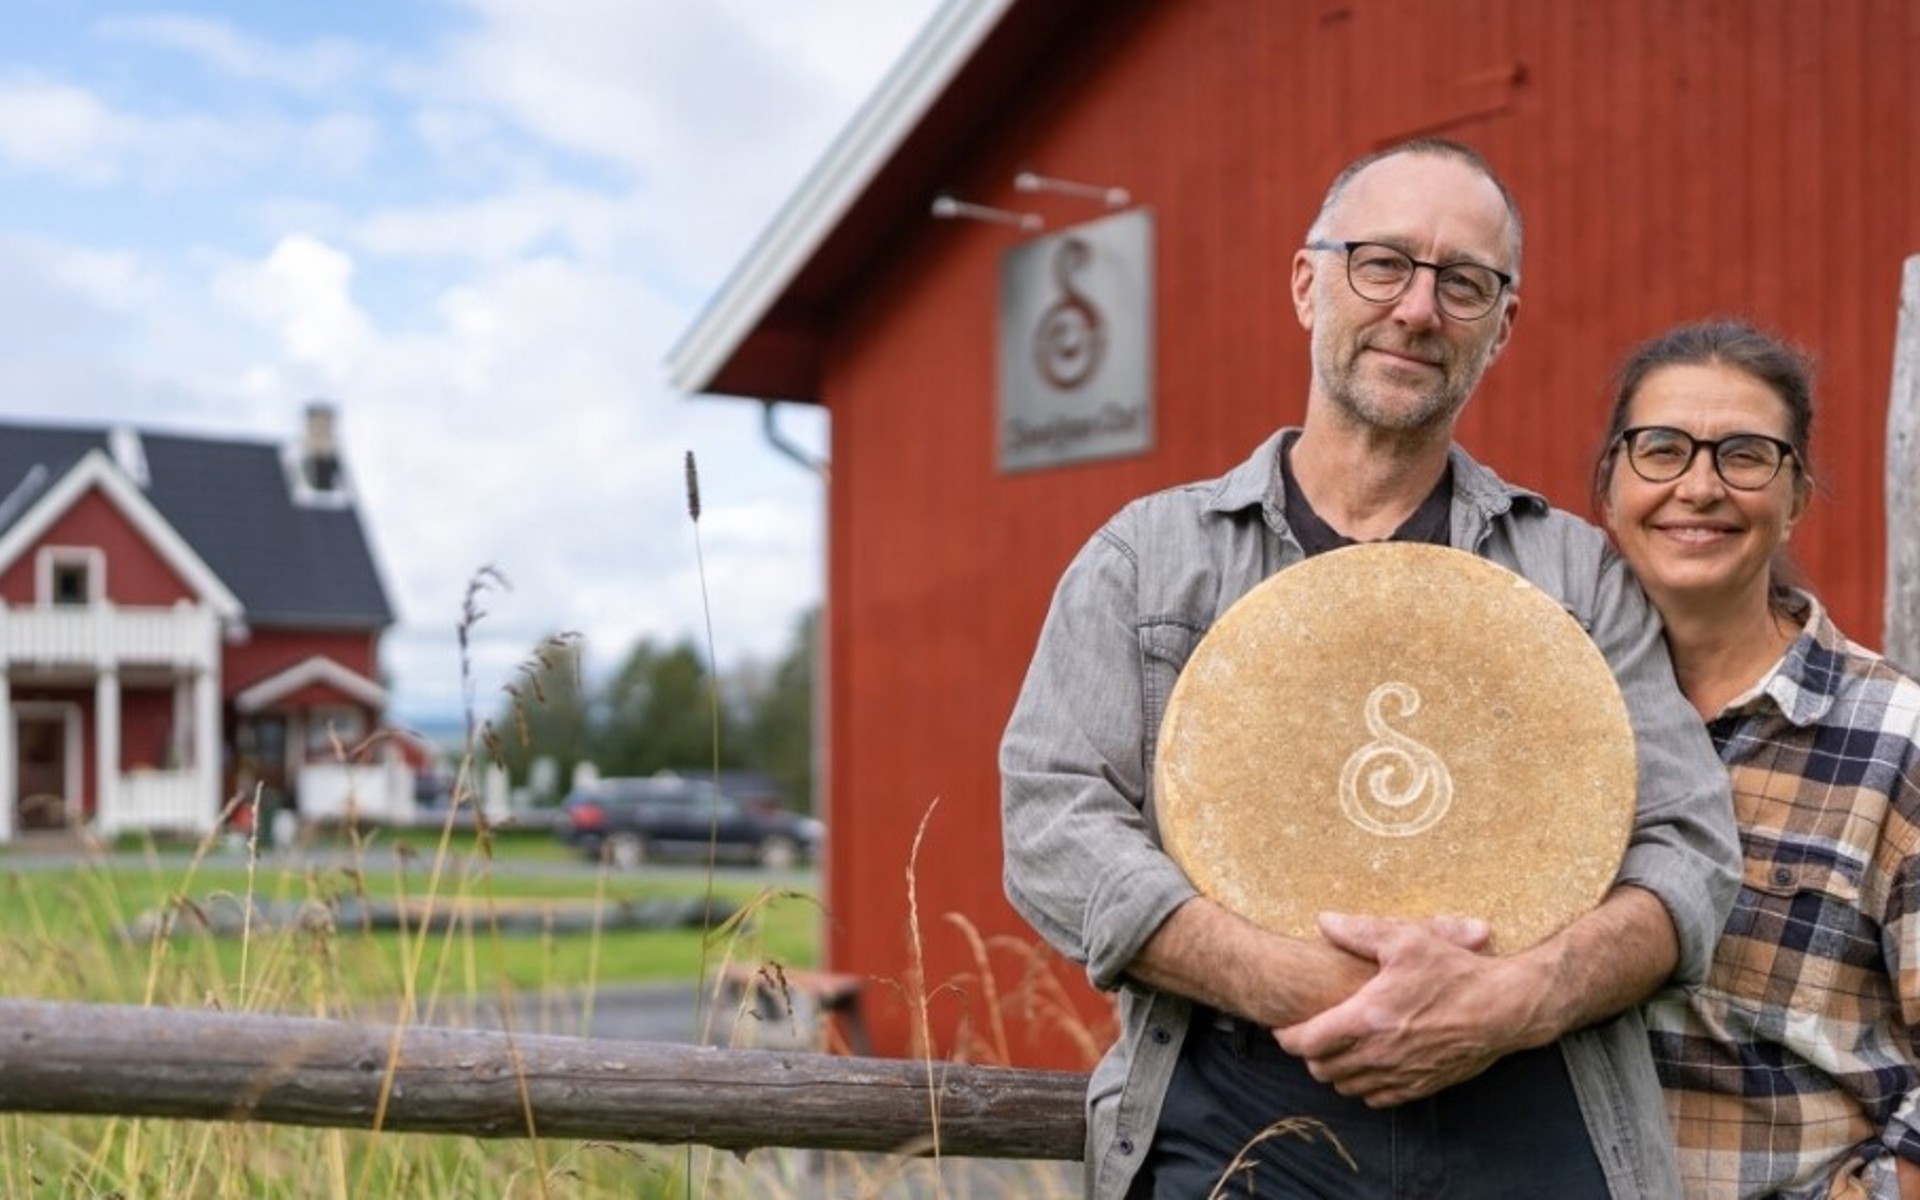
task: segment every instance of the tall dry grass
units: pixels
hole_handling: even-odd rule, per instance
[[[461,1023],[488,1009],[510,1033],[522,1030],[532,998],[509,975],[494,841],[478,803],[476,762],[498,733],[469,715],[466,742],[445,821],[425,853],[349,821],[339,862],[262,852],[258,796],[234,796],[220,824],[244,807],[252,811],[235,886],[230,838],[212,834],[192,844],[183,861],[146,839],[136,885],[102,845],[54,876],[30,876],[0,857],[0,912],[13,914],[0,929],[0,974],[10,994],[45,999],[337,1018],[391,1026],[395,1053],[408,1026]],[[0,1114],[0,1198],[298,1198],[422,1197],[431,1200],[477,1197],[809,1200],[830,1197],[914,1200],[1065,1199],[1079,1192],[1072,1167],[942,1159],[936,1144],[886,1156],[764,1150],[748,1154],[540,1138],[502,1140],[236,1123]],[[1052,973],[1025,965],[1010,985],[995,978],[987,945],[964,917],[943,918],[978,948],[976,974],[930,990],[973,990],[986,997],[988,1037],[963,1040],[964,1057],[977,1062],[1010,1062],[1001,1007],[1053,1013],[1065,1030],[1070,1006],[1044,992]],[[727,966],[743,965],[779,981],[789,965],[765,953],[760,920],[774,906],[818,904],[805,893],[765,889],[702,939],[700,978],[717,981]],[[721,1044],[843,1049],[794,1002],[782,1024],[771,1024],[714,984],[703,988],[703,1036]],[[590,1028],[604,930],[590,929],[587,976],[535,982],[535,992],[565,987],[578,1009],[561,1023]],[[377,894],[403,900],[412,916],[393,937],[340,917],[351,901],[364,907]],[[504,576],[488,568],[469,587],[460,628],[464,682],[471,688],[465,648],[485,590],[505,586]],[[242,913],[237,941],[209,935],[220,906]],[[298,906],[298,918],[273,923],[256,918],[270,904]],[[465,813],[474,814],[479,834],[463,848],[454,829]],[[917,976],[889,983],[925,1000],[930,991]],[[596,873],[595,899],[606,900],[613,878],[604,866]],[[1081,1030],[1090,1055],[1098,1035]],[[365,749],[335,747],[342,758]]]
[[[239,892],[202,889],[202,875],[232,876],[213,837],[195,844],[184,865],[170,865],[149,841],[145,881],[133,887],[103,852],[57,872],[13,870],[0,877],[13,920],[0,934],[0,972],[10,994],[50,999],[378,1021],[402,1029],[473,1012],[481,998],[514,1029],[523,997],[491,968],[502,956],[498,902],[484,861],[453,862],[443,846],[426,864],[380,864],[361,843],[347,865],[321,869],[301,860],[269,861],[249,842]],[[624,1148],[618,1153],[580,1144],[429,1137],[293,1127],[14,1114],[0,1117],[0,1197],[279,1197],[663,1196],[678,1194],[677,1171],[664,1152]],[[423,915],[393,937],[335,919],[339,900],[368,898],[366,881],[391,869],[394,891]],[[244,914],[237,952],[206,932],[213,905],[229,903]],[[253,917],[267,900],[301,902],[299,919],[272,926]],[[453,905],[484,915],[478,920],[432,922],[426,914]],[[425,888],[417,887],[416,865],[426,867]]]
[[[11,892],[26,920],[0,933],[0,974],[16,993],[46,998],[314,1016],[389,1023],[395,1034],[415,1024],[457,1024],[483,1006],[503,1014],[509,1029],[525,1025],[527,1001],[495,969],[504,939],[484,841],[459,859],[443,829],[438,863],[397,852],[382,863],[379,837],[361,836],[349,862],[324,870],[245,847],[243,885],[229,898],[244,911],[263,899],[305,898],[302,919],[246,927],[237,953],[204,932],[211,897],[200,881],[233,874],[214,838],[200,841],[183,864],[149,849],[143,885],[134,888],[104,855],[66,871],[55,885],[0,868],[0,890]],[[935,1144],[888,1156],[764,1150],[741,1156],[707,1150],[529,1138],[500,1140],[172,1120],[0,1116],[0,1197],[367,1197],[608,1197],[803,1200],[832,1197],[1066,1200],[1078,1194],[1077,1169],[1063,1164],[990,1163],[941,1157]],[[935,936],[961,936],[977,949],[977,970],[928,990],[911,981],[875,981],[928,995],[963,990],[982,1015],[960,1039],[953,1056],[980,1063],[1011,1062],[1005,1021],[1051,1010],[1066,1030],[1070,1011],[1034,947],[983,940],[970,921],[950,912],[931,927]],[[711,1040],[742,1047],[843,1049],[796,998],[775,1021],[716,987],[709,992]],[[423,924],[384,939],[364,925],[332,919],[336,901],[369,898],[387,871],[397,891],[425,905],[493,914],[489,919]],[[809,894],[767,890],[710,933],[713,960],[782,979],[785,965],[764,955],[755,933],[765,907],[817,903]],[[146,895],[163,899],[144,936],[133,931]],[[590,1021],[591,988],[575,995],[581,1029]],[[1090,1049],[1100,1035],[1079,1030]],[[601,868],[596,887],[612,887]]]

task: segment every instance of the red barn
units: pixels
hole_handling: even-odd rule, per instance
[[[1902,259],[1920,248],[1920,7],[1901,0],[1610,0],[1565,5],[1499,0],[954,0],[944,5],[673,353],[674,380],[687,391],[822,405],[832,416],[825,676],[830,965],[902,986],[867,989],[877,1045],[896,1052],[912,1046],[916,979],[926,979],[934,1049],[1061,1063],[1081,1054],[1049,1030],[1059,993],[1035,988],[1006,939],[1032,940],[1001,898],[996,747],[1058,572],[1101,521],[1129,497],[1234,465],[1270,430],[1302,418],[1309,360],[1287,296],[1289,263],[1336,168],[1362,152],[1426,133],[1459,138],[1483,151],[1516,191],[1527,225],[1517,336],[1464,415],[1461,440],[1504,474],[1582,512],[1612,366],[1631,343],[1686,318],[1739,314],[1786,333],[1816,352],[1825,407],[1814,448],[1824,492],[1794,545],[1840,623],[1865,642],[1880,637],[1886,525],[1882,499],[1886,404]],[[1077,345],[1086,354],[1144,340],[1144,399],[1022,425],[1008,415],[1026,335],[1014,282],[1050,247],[1056,284],[1068,291],[1066,239],[1097,240],[1113,201],[1149,229],[1140,295],[1122,299],[1135,325]],[[909,927],[908,866],[924,819],[914,880],[921,976]],[[982,977],[977,948],[949,913],[987,939],[995,986]],[[1083,1018],[1104,1011],[1056,964]],[[982,219],[936,220],[938,200]]]
[[[412,774],[388,746],[352,755],[378,726],[386,702],[377,659],[379,635],[393,620],[334,435],[332,406],[309,405],[304,438],[290,445],[172,435],[133,429],[4,425],[0,436],[0,842],[24,833],[89,829],[106,836],[129,830],[212,831],[228,797],[254,797],[319,820],[342,817],[350,800],[366,816],[392,818],[410,813]]]

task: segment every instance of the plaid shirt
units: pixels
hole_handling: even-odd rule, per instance
[[[1773,671],[1708,725],[1729,774],[1744,853],[1744,883],[1704,985],[1657,996],[1646,1012],[1689,1197],[1898,1197],[1892,1153],[1920,1161],[1920,796],[1920,685],[1842,635],[1812,596],[1802,595],[1806,628]]]

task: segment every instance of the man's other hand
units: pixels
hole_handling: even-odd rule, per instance
[[[1387,1107],[1423,1097],[1475,1076],[1505,1054],[1532,1043],[1530,972],[1509,960],[1482,955],[1490,937],[1484,921],[1447,917],[1421,921],[1324,913],[1318,925],[1329,944],[1378,964],[1378,973],[1346,1000],[1304,1022],[1275,1031],[1282,1048],[1305,1061],[1313,1077],[1373,1107]]]

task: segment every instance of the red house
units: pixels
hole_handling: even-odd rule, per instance
[[[1545,4],[1518,0],[949,0],[673,351],[672,376],[684,391],[823,405],[832,418],[825,666],[828,956],[833,967],[886,982],[867,991],[876,1045],[896,1053],[912,1047],[923,993],[934,1049],[1052,1063],[1081,1061],[1105,1010],[1068,967],[1028,974],[1030,934],[1001,899],[996,748],[1058,573],[1101,522],[1131,496],[1224,471],[1304,408],[1309,350],[1288,303],[1288,265],[1336,169],[1362,152],[1426,133],[1466,140],[1488,156],[1516,192],[1527,223],[1522,309],[1513,342],[1465,413],[1462,441],[1501,472],[1582,513],[1611,367],[1632,343],[1685,318],[1740,314],[1787,333],[1819,356],[1824,407],[1814,445],[1823,492],[1794,547],[1842,626],[1869,643],[1880,636],[1886,524],[1882,495],[1889,378],[1902,258],[1920,250],[1920,18],[1905,0],[1618,0]],[[1128,349],[1138,367],[1104,404],[1039,420],[1018,416],[1025,363],[1051,336],[1061,403],[1087,363]],[[1066,294],[1101,261],[1116,214],[1136,226],[1112,279],[1123,302],[1050,325],[1022,286]],[[907,868],[924,817],[915,881],[919,939],[910,936]]]
[[[411,774],[361,745],[379,723],[387,694],[378,680],[377,640],[393,618],[337,447],[331,406],[308,407],[304,438],[290,445],[183,436],[132,429],[0,424],[0,710],[0,842],[37,831],[90,829],[104,837],[130,830],[211,831],[229,797],[243,796],[317,820],[342,816],[349,801],[369,816],[393,816],[411,801]]]

